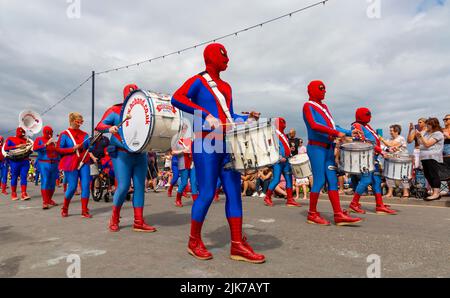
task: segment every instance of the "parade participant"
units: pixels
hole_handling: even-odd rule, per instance
[[[92,216],[89,212],[88,206],[90,191],[90,165],[92,159],[96,163],[96,158],[89,151],[90,142],[88,134],[80,129],[80,128],[84,121],[82,115],[76,112],[69,113],[69,121],[70,127],[61,133],[58,140],[56,148],[57,152],[62,155],[59,165],[59,168],[63,170],[68,185],[65,193],[63,206],[61,212],[61,217],[67,217],[70,202],[76,191],[79,179],[81,182],[81,198],[82,210],[81,214],[83,218],[91,218]]]
[[[327,183],[328,187],[328,196],[333,208],[334,214],[334,220],[336,225],[344,225],[355,224],[361,222],[361,218],[354,218],[349,216],[341,210],[337,181],[336,167],[334,155],[334,139],[352,135],[351,131],[345,130],[335,125],[327,106],[322,102],[325,97],[326,89],[324,83],[320,81],[312,81],[308,86],[309,101],[306,102],[303,107],[303,118],[306,124],[309,142],[308,141],[307,152],[311,164],[314,181],[310,195],[310,206],[307,218],[307,222],[312,224],[327,225],[331,223],[320,216],[320,214],[317,210],[317,204],[322,187]]]
[[[111,133],[110,144],[108,148],[108,152],[111,157],[117,181],[117,188],[114,194],[113,203],[112,214],[109,225],[110,232],[119,232],[120,211],[130,188],[131,180],[133,180],[134,191],[133,196],[134,221],[133,230],[139,232],[156,232],[155,228],[146,224],[143,216],[146,172],[147,172],[147,152],[137,153],[132,153],[127,151],[122,143],[122,139],[118,132],[119,128],[118,126],[121,121],[120,116],[123,103],[112,106],[106,111],[101,120],[96,126],[96,130],[102,133]],[[125,85],[123,92],[123,100],[125,100],[131,92],[139,88],[134,84]]]
[[[279,139],[279,148],[281,157],[282,157],[280,161],[273,166],[273,178],[266,193],[265,197],[264,202],[266,206],[273,206],[272,197],[273,191],[279,183],[282,174],[284,176],[286,183],[286,194],[287,192],[286,200],[287,198],[286,205],[289,207],[300,207],[300,204],[296,202],[293,196],[293,192],[292,185],[293,179],[291,166],[288,159],[291,155],[290,143],[287,137],[284,132],[286,126],[286,122],[284,118],[278,118],[275,123],[276,127],[276,132]]]
[[[58,167],[59,157],[56,151],[56,141],[53,137],[53,129],[49,126],[45,126],[43,129],[43,135],[34,141],[33,150],[39,154],[34,165],[39,164],[36,168],[37,170],[38,166],[41,174],[41,192],[43,203],[43,209],[47,209],[51,206],[57,206],[56,202],[52,200],[55,189],[58,171]]]
[[[174,185],[176,184],[179,178],[178,163],[178,156],[172,154],[174,153],[172,152],[171,166],[172,172],[172,178],[170,182],[170,185],[168,189],[168,197],[172,197],[172,193]]]
[[[177,192],[177,196],[174,204],[178,207],[182,207],[182,196],[185,189],[188,184],[188,180],[190,180],[191,187],[192,193],[192,197],[194,201],[198,198],[197,182],[195,172],[195,170],[192,159],[192,154],[191,150],[192,142],[191,138],[187,137],[181,137],[178,141],[172,153],[177,156],[178,164],[178,170],[181,181],[178,187]],[[185,135],[187,126],[183,126],[182,135]]]
[[[27,200],[31,198],[27,193],[27,177],[30,166],[30,161],[28,156],[18,159],[10,159],[9,163],[11,168],[11,200],[18,200],[17,193],[17,181],[20,174],[21,190],[21,200]],[[8,137],[6,140],[4,149],[7,152],[14,149],[24,148],[27,144],[27,140],[24,129],[19,126],[16,130],[16,137]]]
[[[384,205],[382,195],[381,182],[381,174],[378,160],[378,156],[383,154],[382,152],[380,140],[374,129],[370,126],[371,116],[372,116],[371,111],[367,108],[363,107],[357,109],[355,113],[355,121],[352,125],[353,128],[363,132],[361,136],[362,141],[373,143],[375,154],[375,170],[371,172],[361,174],[361,178],[356,188],[353,199],[349,207],[351,211],[361,214],[367,213],[361,208],[360,199],[361,195],[366,191],[369,185],[372,185],[372,189],[375,195],[376,203],[376,214],[389,214],[393,215],[397,212]]]
[[[53,129],[49,126],[45,126],[42,131],[42,137],[38,137],[34,142],[33,147],[33,151],[37,152],[38,154],[35,164],[39,164],[39,169],[41,173],[41,183],[42,205],[42,209],[47,209],[51,206],[57,206],[56,202],[52,200],[53,195],[55,192],[56,180],[57,178],[59,157],[56,151],[56,141],[53,137]]]
[[[0,137],[0,175],[1,187],[2,194],[7,195],[6,186],[8,172],[7,163],[7,159],[3,154],[2,150],[1,149],[3,147],[4,143],[4,139],[1,135]],[[6,179],[3,178],[7,177],[6,178]]]
[[[231,232],[231,259],[256,263],[261,263],[265,261],[264,255],[255,253],[242,233],[242,207],[240,179],[240,173],[225,166],[230,160],[230,155],[225,151],[224,132],[221,128],[240,119],[245,121],[247,116],[236,115],[233,111],[233,105],[230,85],[220,78],[220,72],[226,70],[229,60],[225,47],[217,42],[207,46],[204,51],[204,58],[206,66],[206,71],[191,78],[182,85],[175,93],[172,98],[172,104],[181,110],[194,115],[194,130],[195,136],[193,157],[199,189],[199,198],[193,202],[191,220],[191,231],[188,246],[188,252],[196,258],[204,260],[211,259],[212,255],[206,248],[201,238],[201,229],[209,207],[213,200],[219,175],[223,184],[226,197],[225,209]],[[257,118],[260,113],[252,112],[249,117]],[[202,148],[211,144],[215,148]],[[202,125],[196,125],[199,121]]]
[[[103,158],[100,160],[102,170],[107,174],[110,180],[108,192],[112,190],[112,185],[115,185],[115,175],[113,166],[112,161],[108,152],[107,153],[107,148],[104,148]]]

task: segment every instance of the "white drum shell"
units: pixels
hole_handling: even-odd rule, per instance
[[[226,133],[227,152],[231,153],[231,159],[232,167],[239,171],[244,171],[250,169],[256,169],[272,165],[278,162],[281,158],[278,145],[278,140],[275,129],[270,121],[256,121],[238,125]]]
[[[375,170],[374,161],[374,152],[373,145],[363,143],[347,143],[340,146],[340,152],[339,165],[340,169],[347,173],[352,174],[360,174],[366,172],[371,172]],[[353,146],[357,146],[359,148],[351,148],[353,144]]]
[[[291,166],[292,170],[294,176],[299,179],[308,177],[312,176],[312,170],[310,162],[307,154],[299,154],[289,159],[289,162]]]
[[[154,92],[143,90],[137,90],[131,93],[124,104],[120,119],[123,120],[126,114],[131,114],[131,119],[125,122],[121,129],[121,136],[127,150],[134,153],[153,151],[165,151],[171,148],[172,139],[179,134],[182,124],[182,112],[171,105],[171,96]]]
[[[412,166],[413,168],[412,160],[408,158],[407,159],[403,158],[387,158],[384,160],[383,171],[383,176],[386,178],[396,180],[408,180],[412,178]]]

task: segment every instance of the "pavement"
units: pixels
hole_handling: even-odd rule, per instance
[[[80,258],[80,277],[302,277],[367,277],[367,273],[372,271],[376,263],[380,277],[450,277],[450,207],[448,197],[436,202],[393,199],[388,201],[400,214],[393,216],[381,216],[374,213],[373,199],[363,198],[363,205],[369,212],[359,226],[352,227],[322,226],[310,225],[305,222],[308,208],[308,201],[300,201],[302,208],[285,208],[283,199],[274,199],[275,206],[271,208],[264,206],[261,198],[243,197],[244,215],[244,230],[255,251],[265,254],[268,262],[258,265],[229,260],[229,229],[224,215],[225,199],[213,203],[204,226],[203,235],[205,243],[215,257],[209,261],[199,261],[187,254],[186,247],[189,234],[191,199],[184,199],[184,208],[178,208],[173,205],[174,198],[167,198],[165,192],[146,194],[145,214],[147,222],[159,230],[154,233],[139,233],[132,231],[132,208],[128,201],[122,210],[121,231],[117,233],[108,232],[107,226],[111,210],[111,203],[90,201],[90,209],[94,217],[90,219],[81,219],[79,195],[72,200],[69,218],[60,218],[60,206],[47,210],[42,210],[38,188],[33,185],[28,188],[32,199],[28,201],[11,201],[9,197],[0,195],[0,277],[66,277],[75,259]],[[331,207],[326,196],[321,196],[318,208],[325,218],[332,219]],[[60,204],[63,199],[62,189],[56,189],[55,200]],[[347,208],[350,197],[342,196],[343,206]]]

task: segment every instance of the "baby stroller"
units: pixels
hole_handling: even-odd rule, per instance
[[[413,171],[413,175],[412,184],[410,189],[411,195],[418,199],[423,199],[427,197],[428,195],[427,191],[426,178],[425,179],[424,173],[422,169],[414,169]]]

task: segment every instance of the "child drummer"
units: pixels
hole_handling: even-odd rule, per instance
[[[355,115],[355,121],[352,125],[352,128],[357,129],[363,132],[361,139],[371,143],[374,145],[375,155],[375,171],[367,173],[363,173],[355,191],[353,199],[350,205],[349,204],[350,211],[361,214],[366,214],[365,210],[362,209],[359,201],[361,196],[367,189],[370,184],[372,188],[375,195],[376,203],[376,214],[386,214],[393,215],[397,214],[395,210],[390,209],[388,206],[384,205],[382,197],[381,178],[380,168],[377,159],[379,155],[383,155],[380,144],[380,140],[377,134],[369,124],[371,120],[371,111],[367,108],[363,107],[357,109]]]

